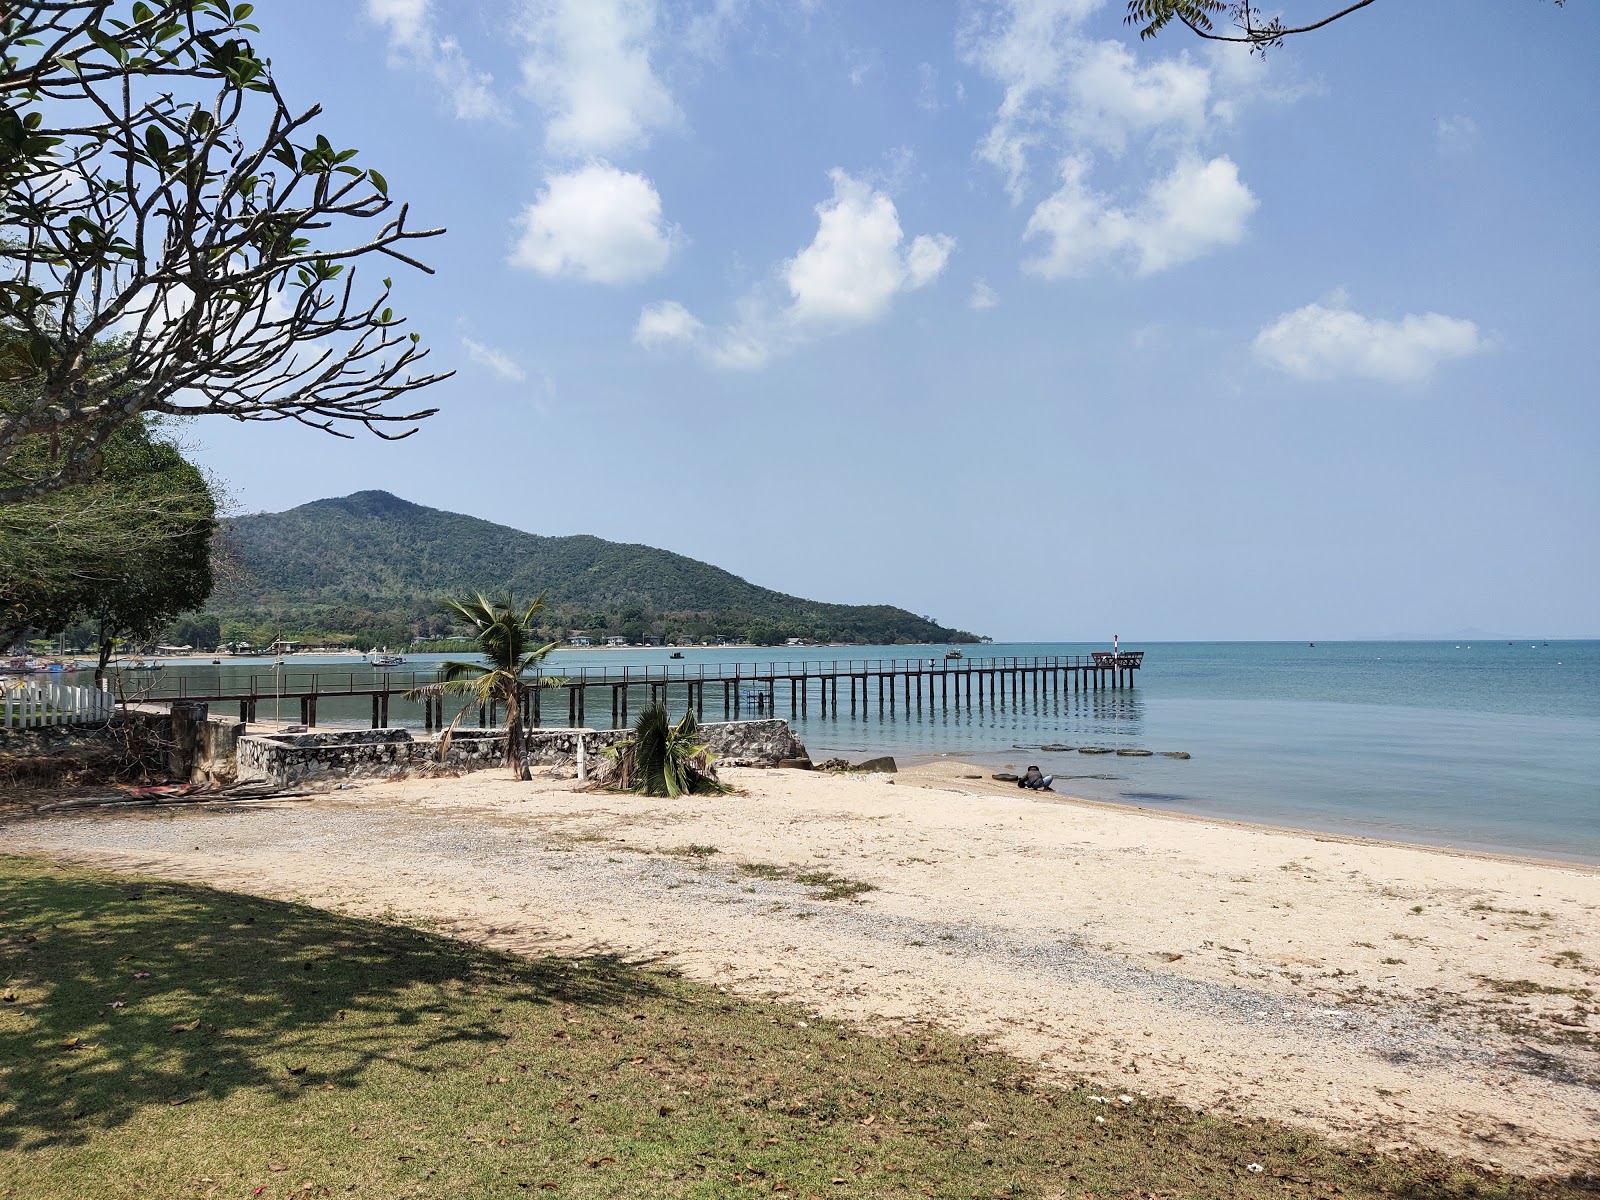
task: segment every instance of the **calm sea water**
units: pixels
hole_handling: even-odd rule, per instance
[[[1417,842],[1600,862],[1600,642],[1527,642],[1189,643],[1127,645],[1148,652],[1134,689],[1039,698],[984,712],[925,702],[879,715],[875,701],[857,718],[835,715],[820,716],[814,693],[807,717],[792,722],[815,758],[890,753],[906,760],[950,756],[998,768],[1037,764],[1071,794],[1147,807]],[[683,665],[943,654],[940,648],[851,648],[847,650],[687,649]],[[559,651],[549,660],[551,674],[582,666],[663,663],[669,650]],[[1040,746],[1060,743],[1190,752],[1190,760],[1044,752]],[[197,685],[270,672],[270,664],[229,663],[223,667],[165,668],[165,682],[179,670]],[[1085,653],[1102,645],[1051,643],[968,648],[969,657]],[[321,723],[362,723],[371,711],[365,701],[323,701],[318,708]],[[351,670],[350,659],[322,664],[294,657],[286,671]],[[609,698],[594,691],[588,709],[589,724],[610,722]],[[420,709],[397,702],[390,711],[395,723],[420,723]],[[546,724],[566,721],[565,704],[546,707]],[[789,717],[787,686],[779,685],[778,715]],[[425,656],[409,660],[425,670],[435,659]],[[283,719],[295,719],[297,706],[284,704]],[[720,689],[707,688],[707,702],[720,701]]]

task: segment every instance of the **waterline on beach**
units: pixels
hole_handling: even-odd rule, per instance
[[[1083,693],[1026,690],[1020,698],[980,709],[928,697],[879,710],[876,694],[855,713],[822,713],[815,691],[803,714],[791,715],[787,686],[779,685],[775,715],[788,719],[815,759],[892,754],[905,761],[957,758],[991,770],[1033,764],[1058,777],[1058,790],[1098,800],[1345,834],[1582,861],[1600,861],[1600,642],[1528,643],[1507,646],[1442,643],[1189,643],[1153,645],[1132,689]],[[680,666],[933,656],[941,649],[900,647],[796,648],[685,648]],[[545,666],[551,675],[584,666],[667,665],[670,648],[623,651],[557,651]],[[272,668],[261,662],[167,668],[235,686]],[[364,725],[369,721],[368,701],[322,699],[319,725]],[[1103,646],[1040,644],[967,648],[972,656],[1079,654]],[[421,727],[421,707],[395,699],[391,723]],[[610,712],[599,692],[590,694],[589,724],[609,726]],[[566,723],[565,698],[552,696],[543,713],[546,726]],[[1080,754],[1082,747],[1152,750],[1148,758]],[[430,670],[440,656],[415,656],[405,669]],[[285,670],[317,670],[318,662],[296,657]],[[294,721],[299,704],[287,700],[278,716]],[[257,716],[273,719],[271,698],[262,698]],[[322,669],[351,671],[349,659],[335,659]],[[720,708],[721,688],[707,689],[707,704]],[[670,689],[669,703],[682,707],[683,688]],[[1177,750],[1193,755],[1188,761],[1161,757]]]

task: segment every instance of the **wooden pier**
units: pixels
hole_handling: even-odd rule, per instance
[[[930,708],[1002,709],[1045,696],[1133,688],[1143,651],[1030,657],[876,659],[720,664],[669,663],[644,666],[584,667],[529,683],[521,703],[524,723],[533,728],[564,716],[567,728],[587,726],[591,701],[610,699],[610,727],[627,726],[634,704],[668,703],[678,710],[692,708],[700,719],[737,719],[748,716],[779,716],[785,706],[791,718],[807,717],[815,705],[819,715],[866,717],[875,705],[879,714]],[[285,670],[250,676],[248,687],[226,692],[199,692],[180,677],[170,689],[155,683],[138,695],[142,702],[191,701],[238,705],[241,721],[255,722],[262,704],[299,703],[300,725],[316,726],[319,700],[370,698],[372,728],[388,727],[390,701],[440,680],[437,672],[299,672]],[[447,722],[447,697],[421,698],[424,729],[442,728]],[[499,723],[492,706],[478,710],[480,727]]]

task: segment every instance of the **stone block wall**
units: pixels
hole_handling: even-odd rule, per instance
[[[438,760],[438,736],[415,738],[404,728],[317,733],[249,735],[237,738],[236,773],[239,780],[266,780],[281,784],[334,779],[400,777]],[[746,765],[773,765],[783,759],[806,757],[805,748],[780,719],[755,721],[713,723],[700,726],[699,735],[721,761]],[[528,759],[531,765],[575,768],[580,737],[593,778],[603,778],[607,768],[604,750],[629,737],[631,730],[539,729],[527,734]],[[502,765],[506,734],[502,731],[462,731],[452,736],[445,765],[470,771]]]

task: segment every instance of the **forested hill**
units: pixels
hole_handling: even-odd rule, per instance
[[[226,538],[242,576],[220,590],[207,607],[233,629],[227,636],[281,636],[318,640],[344,633],[396,645],[416,635],[443,636],[450,624],[437,614],[440,596],[481,590],[493,597],[510,589],[521,598],[546,591],[551,637],[579,627],[599,636],[731,637],[771,643],[791,636],[860,643],[973,641],[973,635],[941,626],[898,607],[824,604],[761,588],[717,567],[651,547],[610,542],[593,536],[538,536],[466,515],[416,505],[382,491],[364,491],[343,498],[320,500],[284,512],[236,517]]]

